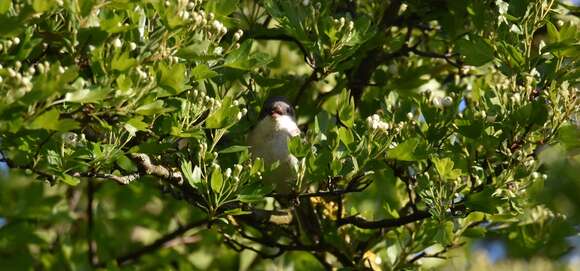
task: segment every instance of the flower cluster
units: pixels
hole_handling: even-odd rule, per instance
[[[367,117],[366,121],[369,128],[373,129],[371,130],[376,130],[381,131],[386,133],[390,128],[390,124],[380,119],[379,115],[375,114],[372,114],[374,115]]]

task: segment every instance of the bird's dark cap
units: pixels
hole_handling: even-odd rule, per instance
[[[285,115],[289,116],[293,118],[295,114],[294,109],[290,102],[286,97],[280,96],[272,96],[265,101],[260,114],[260,119],[261,119],[268,115],[272,116],[277,115]]]

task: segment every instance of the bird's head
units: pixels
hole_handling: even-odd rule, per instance
[[[259,118],[261,123],[267,124],[272,130],[277,131],[282,131],[287,132],[291,136],[295,136],[300,134],[300,131],[295,121],[295,113],[294,109],[290,103],[285,97],[278,96],[274,96],[267,99],[264,104],[261,111]]]
[[[295,113],[293,108],[288,100],[284,97],[279,96],[275,96],[267,99],[264,104],[261,111],[260,116],[260,120],[268,116],[273,117],[271,118],[276,118],[280,116],[287,116],[294,119]]]

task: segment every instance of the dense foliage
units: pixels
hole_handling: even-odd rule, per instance
[[[570,250],[565,238],[576,234],[580,216],[578,88],[579,27],[578,8],[551,0],[526,1],[478,0],[399,1],[181,0],[0,0],[0,150],[7,167],[0,182],[0,263],[6,270],[81,270],[89,268],[169,269],[198,270],[265,269],[272,264],[304,271],[336,267],[387,269],[426,267],[441,263],[451,250],[468,247],[472,239],[489,238],[505,240],[510,257],[540,256],[556,260]],[[269,95],[284,95],[295,103],[303,135],[290,141],[289,149],[299,160],[293,194],[280,195],[260,179],[272,169],[251,158],[244,136],[256,122],[261,105]],[[277,202],[312,201],[320,229],[311,233]]]

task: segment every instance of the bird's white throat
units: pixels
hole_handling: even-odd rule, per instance
[[[248,142],[251,147],[251,151],[254,158],[261,157],[268,165],[276,161],[285,162],[288,158],[290,154],[288,152],[288,139],[291,137],[300,135],[300,131],[297,125],[291,117],[277,115],[279,116],[267,116],[257,123],[256,127],[251,131],[248,137]]]

